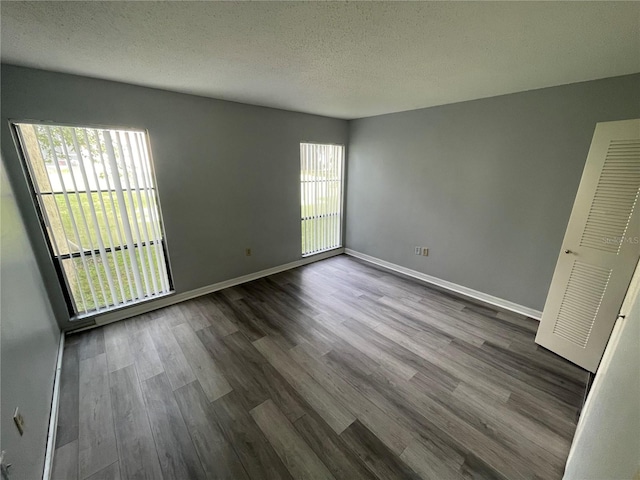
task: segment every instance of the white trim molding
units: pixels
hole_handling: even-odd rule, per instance
[[[365,261],[414,278],[442,288],[501,308],[510,311],[538,320],[542,318],[542,312],[528,307],[523,306],[507,300],[497,297],[445,280],[386,261],[345,247],[346,254]]]
[[[146,313],[161,308],[165,307],[224,289],[308,264],[345,253],[345,248],[338,248],[303,258],[299,260],[235,278],[210,285],[186,292],[164,296],[155,301],[151,301],[143,303],[124,309],[95,316],[95,324],[75,330],[70,328],[69,331],[79,331],[92,328]]]
[[[55,451],[55,447],[57,428],[60,397],[60,381],[65,339],[65,333],[61,331],[55,369],[53,391],[51,405],[48,431],[46,443],[45,457],[43,475],[43,480],[50,480],[53,469],[53,462]]]

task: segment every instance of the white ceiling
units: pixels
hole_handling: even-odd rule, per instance
[[[357,118],[606,77],[640,72],[640,2],[421,2],[53,2],[39,2],[2,2],[2,62],[10,63],[243,102],[344,118]]]

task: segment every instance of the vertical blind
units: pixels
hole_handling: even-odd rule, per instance
[[[301,209],[302,251],[303,257],[340,247],[342,239],[342,215],[343,173],[344,146],[334,145],[302,143],[300,147],[301,151]]]
[[[166,260],[162,231],[146,134],[141,131],[86,128],[32,124],[16,124],[17,129],[44,225],[63,286],[68,294],[73,314],[82,315],[126,305],[169,292],[171,288]]]

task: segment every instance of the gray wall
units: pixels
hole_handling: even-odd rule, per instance
[[[535,309],[542,310],[596,123],[640,117],[640,74],[538,90],[455,104],[355,120],[351,122],[348,164],[346,247],[357,251]],[[430,247],[429,257],[414,256],[414,246]]]
[[[6,461],[12,464],[11,479],[33,480],[42,476],[53,384],[60,331],[57,325],[23,224],[19,214],[14,196],[8,183],[3,160],[0,171],[0,293],[0,383],[1,397],[0,420],[0,450],[6,450]],[[25,419],[26,426],[24,436],[20,436],[13,423],[12,417],[15,407],[19,407]]]
[[[65,123],[146,128],[149,132],[170,259],[176,292],[181,293],[218,282],[301,259],[300,229],[299,142],[307,141],[347,144],[348,126],[346,121],[187,95],[82,77],[3,65],[1,82],[2,118],[2,153],[30,234],[39,240],[34,243],[36,254],[44,267],[43,272],[57,316],[64,328],[66,311],[35,215],[18,157],[10,136],[8,119],[34,119]],[[252,247],[252,257],[246,257],[243,250]]]

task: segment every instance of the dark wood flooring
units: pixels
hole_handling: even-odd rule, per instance
[[[103,479],[360,479],[561,478],[584,392],[587,373],[533,343],[537,321],[498,311],[442,293],[346,256],[339,256],[209,295],[108,326],[68,336],[63,359],[60,408],[53,478],[66,480]]]

